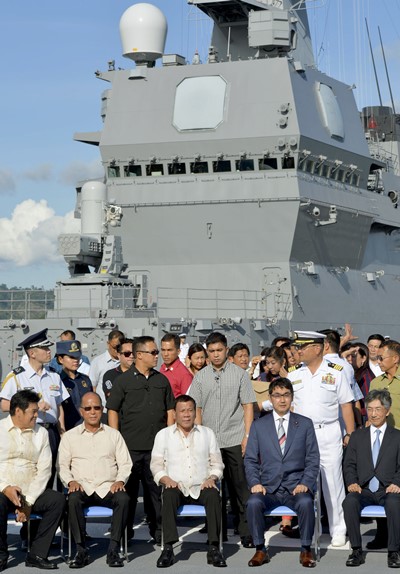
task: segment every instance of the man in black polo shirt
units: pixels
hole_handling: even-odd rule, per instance
[[[130,479],[125,487],[131,499],[128,523],[128,529],[133,529],[140,480],[149,501],[148,515],[150,534],[159,543],[161,536],[161,515],[160,492],[159,488],[154,481],[150,468],[151,454],[155,436],[162,428],[174,423],[174,397],[168,379],[153,368],[157,365],[159,352],[153,337],[144,336],[135,339],[133,345],[135,364],[127,372],[123,373],[116,379],[107,402],[109,426],[121,431],[130,452],[133,464]]]

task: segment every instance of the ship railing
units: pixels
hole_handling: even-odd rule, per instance
[[[264,318],[266,310],[265,299],[265,292],[253,290],[225,290],[190,288],[171,288],[159,287],[157,291],[158,312],[160,317],[170,317],[183,315],[187,318],[234,317],[240,317],[244,319]]]
[[[0,321],[21,321],[31,319],[44,319],[48,311],[53,310],[55,297],[53,291],[41,289],[14,289],[10,290],[0,290]]]

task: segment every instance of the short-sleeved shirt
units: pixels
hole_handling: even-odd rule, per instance
[[[0,394],[0,399],[10,400],[15,393],[21,390],[28,389],[33,391],[39,394],[40,398],[47,402],[50,406],[49,411],[39,411],[37,422],[55,424],[58,420],[58,408],[61,403],[69,397],[68,393],[58,374],[44,369],[40,375],[35,371],[28,362],[26,368],[20,367],[10,372],[4,380]]]
[[[168,379],[170,383],[174,396],[177,397],[182,394],[186,394],[191,384],[193,379],[193,375],[184,365],[178,357],[171,365],[167,366],[163,363],[160,369],[160,372],[165,375]]]
[[[107,400],[110,395],[115,379],[121,375],[123,371],[121,369],[120,365],[116,367],[109,370],[104,373],[103,378],[102,387],[104,395]]]
[[[295,411],[311,419],[316,424],[329,424],[338,421],[338,407],[343,404],[352,402],[354,399],[353,393],[340,365],[328,362],[324,360],[313,375],[306,364],[288,373],[288,378],[292,382],[294,393],[293,405]]]
[[[96,390],[100,397],[104,405],[106,401],[104,394],[102,385],[104,373],[114,367],[118,366],[121,362],[117,359],[114,359],[107,350],[105,352],[95,357],[92,361],[90,367],[89,373],[89,377],[91,381],[93,386]]]
[[[152,449],[155,437],[159,430],[167,426],[167,411],[174,409],[175,401],[168,379],[156,370],[152,370],[147,378],[133,366],[129,370],[119,376],[115,381],[106,405],[108,409],[116,411],[120,414],[120,430],[130,451],[148,451]]]
[[[211,365],[206,366],[196,374],[188,393],[196,402],[197,407],[202,409],[202,424],[212,429],[216,436],[220,448],[227,448],[241,444],[245,433],[243,404],[256,403],[256,397],[248,373],[233,363],[227,361],[221,370],[217,370]]]
[[[83,395],[94,390],[88,376],[78,372],[77,371],[75,379],[70,378],[66,372],[63,369],[60,374],[60,377],[70,396],[63,402],[64,418],[66,430],[70,430],[83,421],[79,409]]]
[[[393,426],[398,429],[400,429],[400,366],[396,372],[391,382],[385,372],[371,381],[369,390],[386,389],[389,391],[392,399],[392,404],[390,412],[387,418],[387,422],[389,426]]]

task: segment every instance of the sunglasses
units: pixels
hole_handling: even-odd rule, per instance
[[[126,351],[119,353],[123,355],[123,356],[127,358],[131,356],[133,356],[133,352],[131,351]]]
[[[96,405],[95,406],[91,406],[81,407],[85,412],[90,412],[91,410],[98,411],[102,410],[102,406]]]
[[[154,356],[155,356],[159,355],[160,351],[155,349],[155,350],[150,351],[144,350],[138,350],[137,352],[143,353],[150,354]]]

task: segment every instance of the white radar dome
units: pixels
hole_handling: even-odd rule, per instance
[[[131,59],[137,62],[153,62],[162,56],[164,52],[165,45],[168,26],[166,18],[161,10],[155,6],[145,3],[138,3],[128,8],[123,14],[120,20],[120,32],[123,51],[123,56]]]

